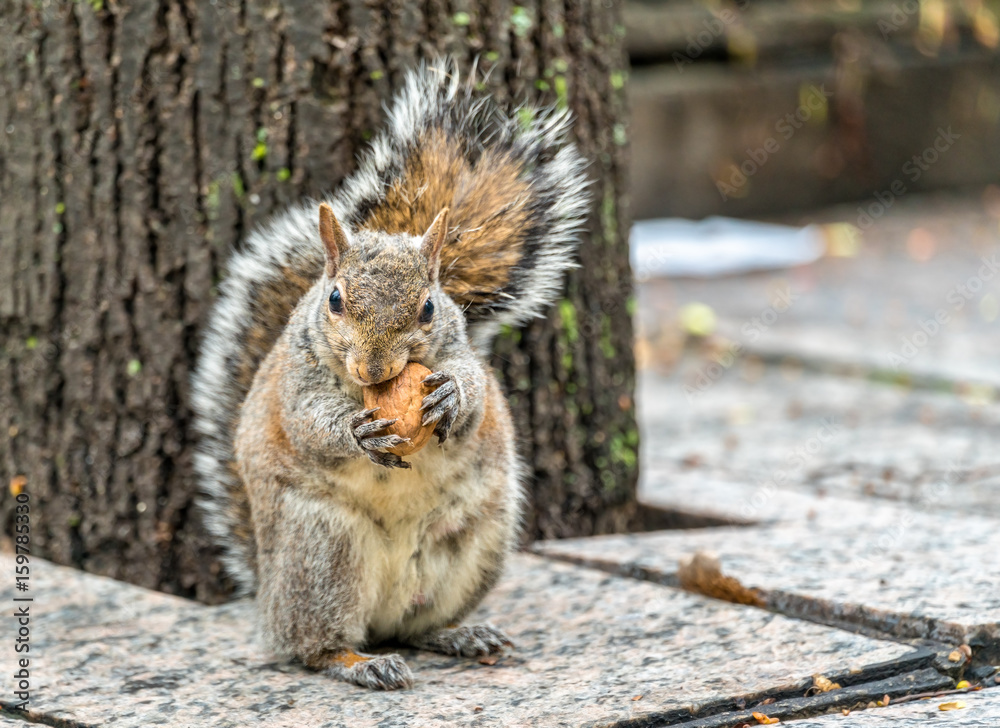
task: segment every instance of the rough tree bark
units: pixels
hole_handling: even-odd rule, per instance
[[[241,0],[38,0],[31,2],[0,0],[0,471],[4,484],[23,485],[33,504],[33,551],[54,561],[211,602],[228,589],[193,506],[189,386],[199,333],[226,255],[265,215],[302,196],[330,189],[352,170],[356,153],[379,125],[385,104],[408,65],[443,50],[491,71],[483,87],[502,99],[539,99],[572,107],[580,146],[593,163],[594,221],[566,295],[547,320],[502,336],[495,360],[526,438],[522,448],[534,468],[529,536],[565,536],[623,529],[634,508],[637,436],[632,399],[631,282],[626,249],[624,77],[620,0],[538,0],[522,1],[286,0],[260,3]],[[13,498],[4,486],[0,510],[5,534],[11,531]]]

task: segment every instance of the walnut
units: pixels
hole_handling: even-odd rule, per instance
[[[399,456],[411,455],[425,446],[433,434],[434,425],[423,426],[421,422],[425,413],[420,411],[423,399],[435,389],[421,382],[433,372],[416,362],[409,362],[395,378],[375,385],[363,387],[363,401],[366,409],[380,407],[379,411],[372,417],[399,420],[384,431],[388,434],[395,434],[411,440],[388,450]]]

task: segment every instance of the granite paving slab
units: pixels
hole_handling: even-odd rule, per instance
[[[746,587],[759,590],[766,606],[785,613],[831,623],[853,623],[899,637],[928,639],[954,646],[969,643],[977,653],[978,660],[1000,661],[1000,572],[996,561],[1000,548],[1000,522],[951,510],[931,513],[883,502],[810,497],[778,489],[767,491],[728,484],[730,503],[755,504],[764,525],[655,532],[535,543],[534,552],[668,584],[677,583],[678,562],[699,551],[717,554],[723,573],[738,579]],[[725,497],[726,489],[717,484],[699,497]]]
[[[636,397],[643,434],[641,453],[644,498],[650,499],[659,489],[672,487],[673,480],[694,473],[713,479],[800,489],[807,493],[897,500],[933,512],[947,509],[1000,516],[1000,464],[995,443],[1000,439],[1000,403],[852,378],[814,373],[791,367],[772,367],[743,362],[740,370],[690,395],[686,372],[699,366],[696,361],[682,363],[670,376],[652,368],[641,371]]]
[[[673,515],[692,516],[693,528],[727,526],[758,526],[779,523],[803,523],[817,512],[830,508],[832,501],[825,495],[806,490],[796,490],[776,487],[773,482],[752,483],[749,478],[739,482],[732,477],[716,476],[699,471],[681,473],[649,467],[641,475],[639,497],[642,502]],[[838,503],[850,506],[853,512],[865,506],[843,497]],[[647,530],[665,530],[656,526]]]
[[[854,711],[845,716],[841,713],[807,718],[792,724],[796,728],[884,728],[906,726],[925,728],[933,726],[951,726],[967,728],[995,728],[1000,725],[1000,689],[995,687],[963,695],[952,695],[898,704],[890,702],[889,706],[859,711]],[[939,707],[943,704],[953,703],[957,701],[964,704],[964,708],[944,711]]]
[[[520,553],[513,558],[506,576],[473,618],[490,620],[510,632],[520,649],[494,666],[403,650],[417,678],[413,690],[390,693],[370,692],[276,661],[253,644],[249,601],[209,607],[36,560],[32,571],[32,717],[50,722],[60,719],[82,725],[289,726],[571,726],[667,716],[676,722],[772,695],[802,694],[814,673],[855,675],[859,682],[926,667],[910,647],[702,597],[660,585],[624,578]],[[3,650],[0,673],[11,676],[13,651]],[[10,708],[9,691],[0,692],[0,705]],[[0,595],[9,605],[13,592],[6,586]],[[10,557],[0,561],[10,574]]]

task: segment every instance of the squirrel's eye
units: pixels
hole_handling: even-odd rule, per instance
[[[338,314],[342,313],[343,307],[341,294],[339,289],[336,289],[330,294],[329,305],[331,311]]]
[[[420,323],[426,324],[431,321],[434,311],[434,303],[428,298],[423,307],[419,319]]]

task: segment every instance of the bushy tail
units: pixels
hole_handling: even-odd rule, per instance
[[[218,299],[205,330],[198,364],[194,372],[192,401],[199,444],[194,463],[203,496],[200,501],[205,525],[222,549],[223,566],[236,583],[239,594],[253,593],[255,585],[255,549],[249,502],[235,463],[234,440],[240,409],[261,363],[277,340],[298,301],[321,275],[325,260],[317,229],[318,213],[314,204],[290,209],[251,234],[244,248],[230,256]]]
[[[505,111],[488,98],[471,94],[473,76],[463,85],[450,65],[437,61],[411,73],[390,112],[388,129],[374,141],[358,172],[346,182],[339,196],[353,225],[390,232],[423,233],[443,207],[449,207],[450,235],[442,251],[442,286],[465,310],[473,341],[485,351],[500,324],[521,324],[540,314],[561,288],[564,271],[571,266],[577,235],[585,219],[589,201],[584,159],[566,139],[572,121],[567,111],[526,107]]]
[[[463,85],[451,64],[439,60],[412,71],[390,110],[389,123],[330,202],[342,226],[421,235],[443,207],[449,207],[451,230],[442,252],[441,282],[446,292],[465,310],[472,341],[485,353],[501,324],[518,325],[541,313],[559,291],[589,205],[584,160],[566,139],[571,119],[565,111],[527,107],[504,111],[489,98],[472,95],[472,78]],[[224,549],[223,563],[243,594],[254,591],[254,547],[249,504],[235,465],[233,442],[240,408],[260,364],[280,334],[298,300],[321,275],[324,261],[316,204],[308,203],[280,214],[250,236],[244,248],[231,256],[219,299],[209,321],[194,379],[193,405],[201,444],[195,463],[205,497],[201,502],[207,528]]]

